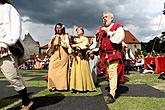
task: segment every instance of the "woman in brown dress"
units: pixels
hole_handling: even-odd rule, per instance
[[[55,25],[55,35],[53,35],[48,46],[52,51],[51,50],[52,56],[51,54],[50,60],[48,72],[48,88],[50,91],[59,90],[68,90],[68,63],[69,57],[67,52],[68,50],[69,45],[68,34],[65,33],[65,28],[63,24],[59,23]]]

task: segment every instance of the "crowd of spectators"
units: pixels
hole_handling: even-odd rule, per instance
[[[43,69],[47,70],[49,65],[49,57],[47,55],[43,58],[41,60],[38,56],[37,54],[35,58],[31,58],[19,67],[19,69],[26,70],[36,70]]]

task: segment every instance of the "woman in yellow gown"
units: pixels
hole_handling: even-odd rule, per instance
[[[84,37],[84,29],[82,27],[78,27],[77,29],[76,27],[77,38],[74,38],[74,40],[75,44],[72,44],[72,47],[75,48],[74,56],[72,64],[70,80],[70,90],[77,91],[75,92],[84,91],[95,91],[96,89],[91,75],[89,66],[88,61],[88,56],[86,55],[86,51],[88,47],[89,44],[88,39],[89,38]]]
[[[68,65],[69,57],[67,52],[69,45],[69,39],[68,34],[65,33],[65,29],[63,24],[59,23],[55,25],[55,35],[53,35],[48,46],[49,46],[52,56],[51,54],[50,60],[48,72],[48,88],[50,91],[59,90],[68,90],[68,82],[69,84],[68,77]]]

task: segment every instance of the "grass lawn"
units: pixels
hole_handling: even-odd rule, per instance
[[[117,99],[115,103],[107,105],[112,110],[165,110],[165,98],[143,97],[130,97],[122,96]],[[144,74],[142,75],[138,73],[140,72],[132,71],[130,75],[126,75],[125,80],[126,80],[125,84],[146,84],[156,88],[162,91],[163,92],[165,92],[165,80],[162,80],[158,79],[159,74]],[[159,86],[160,85],[162,86]],[[106,97],[105,98],[106,100]]]
[[[144,97],[137,97],[123,96],[119,96],[121,97],[117,98],[116,102],[112,104],[108,104],[109,109],[112,110],[165,110],[165,98]],[[125,78],[126,81],[125,84],[146,84],[156,88],[162,91],[163,92],[165,92],[165,80],[163,80],[157,79],[159,75],[160,74],[147,74],[141,75],[137,72],[136,71],[132,71],[130,75],[126,75]],[[43,80],[29,80],[35,77],[43,77],[47,75],[47,71],[45,70],[30,70],[26,71],[24,70],[19,71],[23,74],[24,78],[25,81],[26,79],[26,83],[27,87],[47,87],[47,82]],[[71,91],[61,92],[49,92],[49,90],[47,89],[45,89],[39,92],[32,95],[31,96],[32,98],[37,97],[53,95],[72,96],[93,96],[97,95],[102,94],[100,87],[98,87],[97,90],[97,92],[91,92],[75,94],[71,93]],[[21,102],[19,98],[17,97],[12,97],[14,98],[0,100],[0,108],[7,106],[11,104],[13,106],[11,103],[16,102]],[[103,80],[98,84],[108,84],[108,82]],[[1,73],[0,76],[0,80],[4,80],[4,77]],[[107,98],[105,95],[104,99],[106,100]]]

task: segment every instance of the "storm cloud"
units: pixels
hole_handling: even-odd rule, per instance
[[[145,39],[147,40],[151,39],[153,34],[158,34],[162,32],[165,28],[165,26],[163,26],[164,20],[164,15],[163,18],[162,15],[163,4],[163,0],[107,0],[13,0],[13,4],[17,9],[22,17],[24,29],[25,29],[24,32],[28,32],[34,35],[35,39],[42,42],[43,43],[48,41],[48,38],[43,36],[51,36],[49,35],[53,33],[53,27],[55,23],[62,22],[66,26],[69,31],[71,31],[75,25],[82,26],[86,28],[87,34],[94,34],[97,28],[101,25],[102,25],[101,16],[102,18],[102,13],[104,10],[108,10],[112,11],[113,14],[114,12],[115,20],[113,21],[122,23],[126,29],[127,29],[132,33],[141,41]],[[161,20],[162,20],[161,25],[159,21],[162,16]],[[159,26],[159,30],[155,29]],[[36,29],[37,26],[40,29]],[[44,34],[42,31],[45,30]],[[42,32],[37,32],[40,31]],[[41,38],[43,39],[38,39]]]

